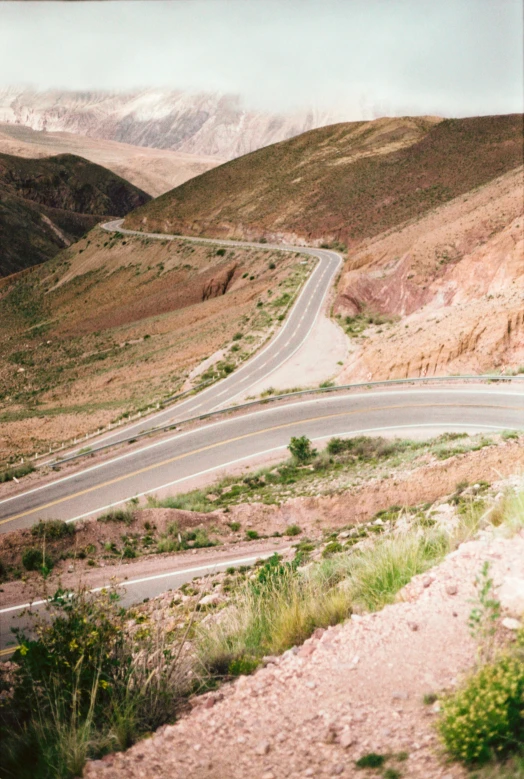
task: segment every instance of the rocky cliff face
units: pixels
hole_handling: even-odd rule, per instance
[[[225,159],[234,158],[275,142],[287,139],[311,129],[329,124],[340,119],[331,113],[310,111],[287,115],[280,115],[246,110],[237,95],[194,94],[153,90],[124,94],[100,92],[67,92],[53,91],[39,92],[9,88],[0,91],[0,121],[28,126],[35,130],[64,131],[142,146],[176,150],[190,154],[215,156]]]

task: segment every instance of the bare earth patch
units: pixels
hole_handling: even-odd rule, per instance
[[[380,379],[491,372],[496,369],[518,368],[524,361],[524,310],[522,300],[524,285],[524,254],[523,169],[519,168],[432,211],[423,218],[364,242],[357,252],[350,255],[339,288],[336,311],[345,317],[368,312],[377,312],[399,318],[398,323],[371,327],[353,341],[351,353],[340,378],[342,383],[360,379]]]

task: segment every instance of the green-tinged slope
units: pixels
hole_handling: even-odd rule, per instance
[[[64,155],[43,159],[29,159],[0,154],[0,276],[5,276],[40,263],[54,256],[59,250],[84,234],[106,215],[123,216],[131,210],[147,202],[150,198],[147,194],[105,168],[73,155]]]
[[[132,228],[189,234],[255,238],[263,236],[308,240],[340,241],[349,245],[415,217],[523,163],[523,138],[522,115],[511,115],[443,120],[424,118],[383,119],[370,122],[339,124],[319,129],[257,151],[209,171],[156,199],[128,215],[124,224]]]

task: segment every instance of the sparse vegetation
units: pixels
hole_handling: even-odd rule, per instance
[[[35,470],[34,466],[30,462],[16,467],[13,467],[3,471],[0,471],[0,484],[11,481],[14,479],[20,479],[27,475]]]
[[[484,666],[470,677],[463,687],[444,701],[440,730],[446,748],[453,757],[467,764],[485,763],[493,757],[502,758],[517,752],[524,742],[524,720],[522,716],[522,705],[524,698],[524,655],[522,639],[519,648],[514,652]]]

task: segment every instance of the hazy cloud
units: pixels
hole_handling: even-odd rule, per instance
[[[52,88],[125,91],[145,87],[241,93],[251,106],[281,111],[310,105],[338,109],[349,118],[370,117],[377,114],[422,113],[465,115],[523,111],[523,29],[521,0],[266,0],[142,0],[138,2],[0,3],[0,85],[27,85],[41,89]]]

